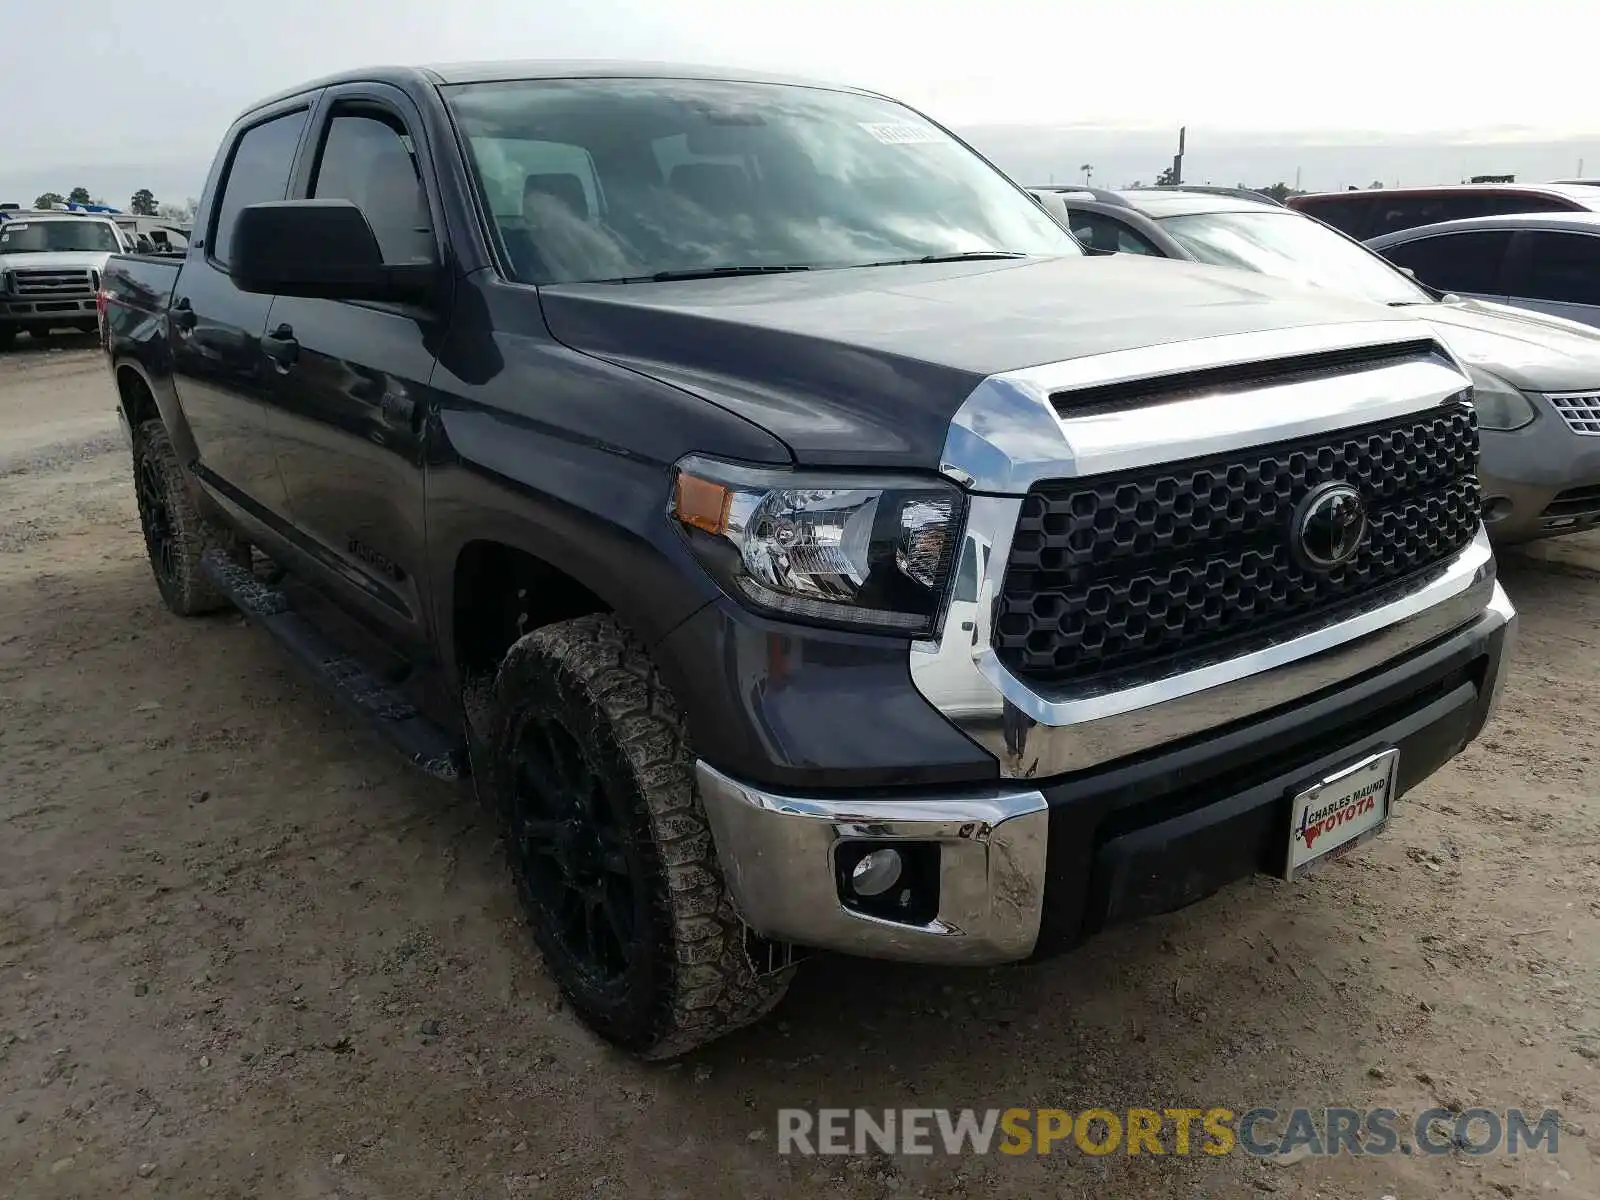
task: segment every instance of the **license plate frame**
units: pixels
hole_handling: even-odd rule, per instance
[[[1385,828],[1392,812],[1400,749],[1392,747],[1364,757],[1289,795],[1283,879],[1292,882],[1303,878],[1377,836]]]

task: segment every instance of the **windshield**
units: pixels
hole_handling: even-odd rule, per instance
[[[65,220],[21,221],[9,220],[0,224],[0,254],[44,252],[81,251],[115,253],[121,250],[115,229],[109,222],[82,220]]]
[[[1430,303],[1433,298],[1406,275],[1376,255],[1317,222],[1289,211],[1264,210],[1260,211],[1189,214],[1162,219],[1162,228],[1198,260],[1217,265],[1238,267],[1388,304]]]
[[[983,252],[1078,256],[1082,250],[1030,198],[949,135],[900,105],[878,98],[803,86],[662,79],[590,79],[457,85],[444,91],[468,146],[472,169],[515,279],[534,283],[596,281],[743,268],[830,268]]]

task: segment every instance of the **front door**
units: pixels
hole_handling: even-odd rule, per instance
[[[327,590],[353,612],[388,631],[416,658],[427,658],[430,641],[425,599],[424,434],[432,403],[429,385],[437,346],[449,314],[443,292],[432,306],[346,302],[279,296],[272,302],[262,341],[274,374],[270,414],[300,545],[314,560]],[[373,85],[329,90],[316,118],[315,150],[294,191],[297,197],[349,199],[361,208],[390,264],[439,262],[438,241],[412,132],[421,125],[400,93]]]
[[[169,322],[175,388],[198,453],[194,471],[206,488],[256,528],[280,529],[287,524],[287,501],[263,407],[273,382],[260,345],[272,298],[243,292],[231,281],[229,265],[233,225],[239,211],[248,204],[285,199],[298,147],[310,116],[304,100],[299,107],[273,113],[235,132],[226,165],[212,185],[207,231],[189,251],[172,295]]]

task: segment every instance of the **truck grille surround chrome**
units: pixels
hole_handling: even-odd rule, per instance
[[[1167,660],[1176,669],[1187,655],[1216,653],[1235,637],[1290,633],[1298,626],[1325,623],[1331,613],[1351,601],[1369,602],[1376,589],[1400,588],[1455,556],[1473,539],[1479,520],[1476,419],[1470,404],[1457,400],[1427,412],[1265,447],[1120,474],[1038,483],[1023,499],[993,630],[999,660],[1021,678],[1047,683],[1079,681]],[[1316,570],[1295,558],[1288,533],[1297,508],[1315,488],[1328,483],[1349,484],[1367,507],[1367,531],[1351,562],[1330,570]]]
[[[32,299],[65,298],[95,291],[94,273],[86,269],[47,270],[43,269],[14,269],[10,272],[16,296]]]
[[[1291,706],[1501,610],[1510,614],[1479,513],[1478,436],[1468,377],[1453,356],[1409,320],[1375,320],[1192,339],[1050,363],[992,376],[978,385],[951,422],[940,469],[970,492],[952,596],[936,635],[909,648],[910,675],[924,698],[995,758],[1004,779],[1043,779],[1093,768]],[[1339,553],[1319,559],[1306,535],[1332,496],[1343,509]]]

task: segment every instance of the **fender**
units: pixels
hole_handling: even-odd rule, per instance
[[[556,568],[592,592],[652,646],[722,592],[693,556],[667,511],[673,462],[693,451],[750,462],[788,465],[793,459],[783,442],[748,421],[679,389],[555,343],[544,329],[535,291],[477,277],[465,286],[500,311],[472,332],[470,347],[459,322],[439,360],[431,386],[442,408],[431,418],[427,449],[426,518],[432,607],[448,677],[455,681],[455,573],[461,554],[473,542],[490,541],[514,548]]]

